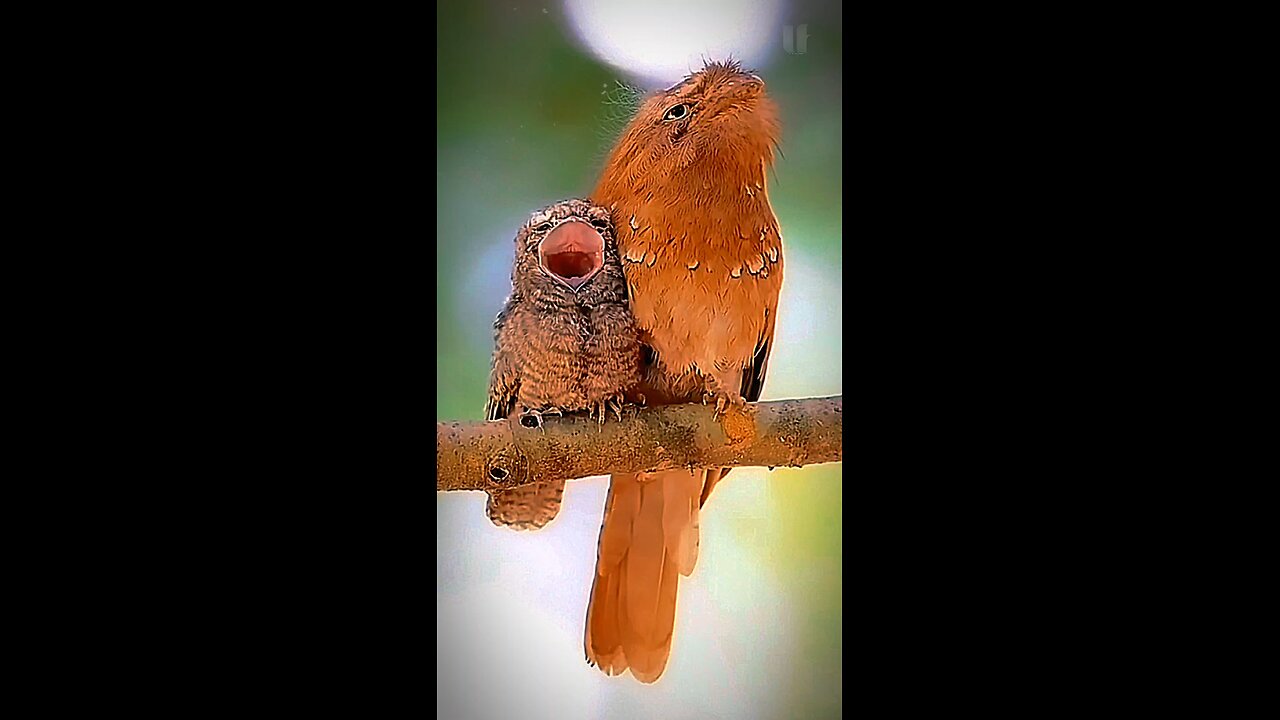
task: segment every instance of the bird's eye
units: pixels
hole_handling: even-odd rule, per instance
[[[546,222],[538,225],[533,228],[534,232],[543,233],[552,230],[552,223]]]
[[[669,109],[664,116],[664,121],[669,121],[683,119],[689,114],[689,108],[687,104],[682,103],[674,106]]]

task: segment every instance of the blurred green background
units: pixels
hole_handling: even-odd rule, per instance
[[[542,532],[520,533],[493,527],[483,515],[483,493],[438,494],[438,710],[447,717],[494,717],[520,711],[522,717],[838,717],[842,698],[842,464],[793,470],[740,469],[716,489],[703,515],[703,544],[697,571],[681,584],[673,658],[658,685],[642,686],[629,677],[608,679],[582,661],[581,633],[607,479],[571,482],[560,517]],[[628,117],[633,87],[668,85],[682,76],[641,70],[583,40],[599,39],[579,3],[459,2],[437,6],[437,419],[481,420],[492,348],[492,323],[509,290],[512,237],[532,209],[591,191],[611,144]],[[755,31],[768,40],[763,49],[734,54],[756,68],[782,111],[782,154],[769,178],[769,195],[783,231],[785,263],[778,335],[763,399],[841,394],[842,138],[841,12],[838,3],[779,3],[773,16],[735,14],[733,2],[713,3],[690,16],[654,2],[639,4],[659,28],[671,22],[673,43],[702,26],[708,35]],[[644,23],[628,22],[619,36],[624,45],[629,33],[663,36]],[[649,44],[636,51],[648,58],[656,54]]]

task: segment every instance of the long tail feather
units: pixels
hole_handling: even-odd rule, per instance
[[[587,614],[584,644],[587,660],[611,676],[629,669],[639,682],[654,683],[665,670],[672,643],[679,574],[690,574],[696,562],[698,543],[697,517],[706,471],[674,470],[648,474],[623,474],[613,475],[600,537],[599,556]]]
[[[696,562],[699,543],[699,515],[700,505],[697,501],[705,473],[701,471],[687,471],[678,478],[673,476],[668,482],[676,486],[674,493],[670,491],[664,494],[663,527],[667,553],[672,557],[678,572],[686,576],[691,574]]]

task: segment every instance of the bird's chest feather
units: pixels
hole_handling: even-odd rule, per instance
[[[752,357],[770,314],[776,310],[782,277],[782,249],[777,224],[771,212],[717,214],[711,211],[688,219],[648,218],[638,212],[620,223],[619,239],[632,310],[642,334],[669,366],[675,369],[696,365],[706,370],[709,363],[743,364]]]

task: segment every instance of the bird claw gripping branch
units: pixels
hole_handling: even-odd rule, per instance
[[[560,408],[554,406],[541,409],[527,408],[519,415],[519,421],[522,426],[527,427],[542,429],[544,423],[543,416],[548,415],[554,415],[558,417],[563,417],[564,413]]]

